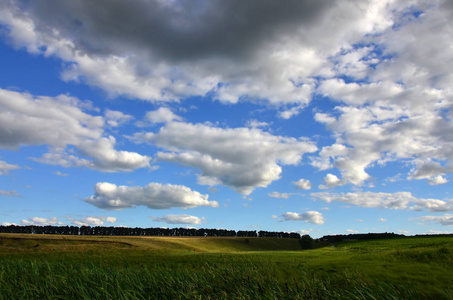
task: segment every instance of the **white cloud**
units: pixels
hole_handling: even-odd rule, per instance
[[[112,224],[116,222],[118,218],[112,217],[98,217],[88,216],[88,217],[80,219],[76,219],[70,218],[69,221],[71,221],[73,225],[82,226],[103,226],[105,221]]]
[[[382,222],[387,222],[387,219],[383,218],[381,218],[377,221]]]
[[[410,231],[404,230],[398,230],[397,232],[400,234],[406,235],[410,234]]]
[[[303,213],[299,213],[289,212],[282,214],[282,216],[285,221],[303,221],[307,223],[315,224],[316,225],[320,225],[324,224],[324,220],[323,216],[320,212],[314,211],[308,211]]]
[[[425,234],[433,235],[444,234],[453,234],[453,232],[451,231],[446,231],[432,230],[427,231],[429,232],[425,232]]]
[[[445,214],[442,216],[426,216],[409,219],[412,220],[420,220],[426,222],[435,222],[445,226],[452,225],[453,225],[453,214]]]
[[[108,125],[112,127],[117,127],[128,122],[132,120],[134,118],[130,115],[124,114],[125,113],[119,111],[115,111],[107,109],[105,112],[105,118]]]
[[[272,135],[257,128],[246,128],[224,129],[205,124],[192,124],[180,122],[170,122],[161,128],[158,133],[139,133],[134,135],[135,141],[145,141],[156,145],[167,150],[169,152],[159,152],[156,156],[157,160],[174,162],[200,169],[202,173],[199,177],[199,183],[210,185],[222,184],[230,187],[242,194],[248,195],[257,187],[266,187],[272,182],[279,179],[282,171],[280,165],[295,165],[299,164],[304,153],[313,152],[318,148],[310,142],[305,140]]]
[[[297,189],[306,190],[310,190],[312,186],[311,182],[309,180],[305,179],[300,179],[299,181],[293,182]]]
[[[270,192],[272,193],[268,193],[268,196],[274,198],[284,199],[288,199],[291,195],[290,193]]]
[[[270,124],[266,122],[261,122],[257,120],[249,120],[246,125],[247,127],[254,128],[265,128],[270,126]]]
[[[446,178],[441,175],[436,175],[429,179],[428,182],[431,185],[438,185],[447,183],[449,181]]]
[[[34,158],[35,161],[67,167],[76,167],[83,166],[107,172],[128,171],[149,166],[150,157],[127,151],[119,151],[114,148],[116,141],[113,136],[103,137],[105,123],[102,117],[89,115],[82,110],[88,107],[92,107],[90,103],[82,102],[75,98],[64,95],[53,97],[40,97],[34,98],[28,94],[0,89],[0,147],[7,149],[14,149],[24,145],[47,145],[51,150],[39,158]],[[67,152],[70,146],[75,146],[86,159]],[[16,166],[0,164],[6,169],[12,169]]]
[[[252,3],[253,9],[244,10],[242,5],[233,2],[221,5],[207,4],[201,9],[191,9],[191,4],[172,3],[156,1],[129,3],[119,8],[117,2],[101,6],[84,3],[71,4],[63,1],[50,10],[45,2],[23,5],[12,1],[0,7],[0,18],[12,43],[33,53],[57,57],[68,63],[62,77],[67,80],[79,80],[102,88],[112,95],[120,95],[148,100],[175,101],[193,95],[211,95],[222,102],[235,103],[239,101],[258,100],[279,106],[282,118],[294,116],[309,103],[314,93],[333,98],[341,103],[335,115],[319,112],[315,118],[333,131],[339,144],[346,145],[348,152],[334,156],[320,154],[322,159],[313,159],[313,164],[323,169],[332,166],[339,168],[344,180],[354,184],[361,184],[370,178],[366,170],[376,164],[403,158],[416,164],[414,159],[436,158],[444,167],[449,164],[453,147],[451,118],[442,113],[451,108],[452,58],[452,34],[448,26],[452,10],[445,1],[435,1],[431,6],[423,2],[380,1],[370,0],[357,5],[351,2],[328,5],[320,2],[262,6],[260,2]],[[150,119],[154,122],[168,122],[177,118],[161,107]],[[112,113],[105,116],[108,124],[115,127],[123,118]],[[427,178],[432,185],[447,182],[437,173]],[[121,8],[124,19],[132,26],[121,26],[114,14]],[[131,33],[125,29],[135,25],[150,29]],[[101,20],[88,11],[100,9],[104,12]],[[181,5],[188,9],[181,16]],[[411,13],[423,10],[420,16]],[[56,18],[67,14],[70,18]],[[343,77],[353,79],[346,82]],[[143,11],[154,12],[145,15]]]
[[[3,222],[2,221],[1,226],[11,226],[12,225],[17,226],[19,225],[15,223]]]
[[[364,207],[373,207],[389,209],[427,210],[432,212],[453,211],[453,206],[449,203],[445,201],[436,199],[428,199],[416,198],[409,192],[385,193],[364,192],[346,193],[337,193],[321,192],[319,193],[312,193],[311,196],[316,200],[321,200],[330,203],[333,201]]]
[[[324,179],[325,185],[319,185],[319,188],[322,189],[332,188],[337,186],[341,186],[345,184],[346,184],[346,182],[345,180],[341,180],[336,176],[332,174],[327,174]]]
[[[2,130],[0,132],[0,144],[3,148],[12,149],[16,148],[22,145],[38,145],[47,144],[56,147],[64,147],[68,144],[76,144],[82,139],[98,139],[102,134],[103,118],[89,115],[81,111],[84,103],[77,99],[63,95],[58,96],[54,98],[48,97],[40,97],[34,98],[30,95],[12,91],[0,89],[0,123]]]
[[[302,107],[309,102],[316,83],[314,77],[331,75],[329,58],[341,49],[357,43],[362,36],[383,32],[392,25],[389,1],[368,0],[357,5],[353,2],[339,3],[310,2],[272,3],[252,2],[245,8],[241,2],[205,2],[201,5],[189,2],[135,1],[131,3],[108,2],[101,5],[85,2],[60,1],[57,5],[44,2],[19,3],[12,0],[0,7],[0,21],[6,26],[6,33],[13,44],[30,52],[57,57],[67,64],[62,76],[65,80],[81,81],[104,89],[112,96],[119,95],[147,100],[171,101],[194,95],[204,95],[211,93],[222,102],[236,103],[241,100],[266,100],[273,104],[297,103]],[[344,58],[341,69],[361,73],[359,56]],[[121,11],[122,22],[118,22],[117,11]],[[132,34],[129,28],[146,28],[146,30],[134,30]],[[355,61],[354,67],[349,66]]]
[[[394,22],[394,26],[385,28],[378,36],[363,39],[363,45],[344,49],[336,54],[334,71],[336,75],[321,82],[316,92],[322,95],[340,102],[333,113],[318,112],[314,118],[333,132],[337,144],[341,144],[347,147],[343,153],[332,151],[327,145],[320,153],[320,158],[313,158],[313,165],[321,169],[336,167],[340,169],[344,180],[359,185],[371,178],[366,170],[378,164],[382,165],[390,161],[401,160],[414,166],[408,179],[427,179],[429,184],[433,185],[446,183],[447,179],[442,175],[452,172],[453,168],[451,164],[453,144],[451,113],[453,94],[451,88],[453,77],[449,71],[453,66],[453,54],[449,50],[453,44],[453,35],[448,26],[453,10],[445,1],[435,1],[428,4],[424,1],[415,1],[410,4],[396,1],[387,7],[393,12],[386,15]],[[348,77],[349,81],[345,83],[344,76]],[[416,14],[422,10],[421,16]]]
[[[174,121],[179,121],[183,119],[179,116],[173,113],[169,108],[165,107],[160,107],[160,108],[154,111],[150,111],[146,113],[145,118],[145,119],[153,124],[160,123],[166,123]]]
[[[31,217],[27,220],[23,219],[22,221],[21,219],[21,225],[36,225],[40,226],[53,225],[65,225],[65,224],[59,221],[57,217],[47,218],[35,217]]]
[[[153,221],[156,222],[161,222],[169,224],[193,224],[193,225],[202,223],[202,219],[198,218],[198,217],[185,214],[181,215],[167,215],[160,217],[152,217]]]
[[[93,162],[90,162],[89,167],[108,172],[123,171],[131,171],[140,168],[144,168],[149,166],[150,157],[138,154],[138,153],[126,151],[119,151],[114,149],[117,140],[112,136],[108,137],[104,137],[96,140],[87,140],[83,141],[79,144],[79,148],[82,154],[93,158]]]
[[[4,161],[1,161],[0,159],[0,175],[6,175],[12,170],[20,169],[20,167],[16,165],[10,164]]]
[[[314,230],[310,229],[306,229],[308,230],[299,230],[299,233],[302,235],[308,235]]]
[[[304,107],[300,106],[297,106],[290,109],[279,112],[279,117],[283,119],[289,119],[299,114]]]
[[[200,206],[205,206],[218,207],[217,201],[208,201],[208,195],[203,195],[196,191],[193,191],[189,188],[185,186],[168,184],[164,185],[157,183],[150,183],[144,187],[136,186],[131,187],[127,186],[118,186],[114,184],[105,182],[100,182],[95,185],[95,191],[94,195],[84,199],[86,202],[103,209],[113,209],[120,210],[126,208],[130,208],[138,206],[145,206],[151,209],[166,209],[174,207],[189,208]]]

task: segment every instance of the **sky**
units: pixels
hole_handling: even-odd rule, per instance
[[[45,0],[25,1],[8,0],[0,2],[0,224],[33,225],[219,228],[233,230],[255,230],[296,232],[317,237],[332,234],[392,232],[408,235],[453,232],[453,197],[452,193],[453,149],[453,2],[448,0],[274,1],[171,0],[101,1]]]

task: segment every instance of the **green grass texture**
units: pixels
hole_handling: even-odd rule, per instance
[[[2,234],[0,238],[0,299],[453,299],[453,237],[415,237],[342,243],[312,250],[301,250],[297,240],[266,238],[201,238],[179,237],[76,237]]]

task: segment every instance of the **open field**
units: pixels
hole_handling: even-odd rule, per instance
[[[453,237],[416,237],[397,239],[342,243],[330,247],[301,251],[297,239],[249,238],[130,237],[105,237],[0,234],[0,299],[179,299],[374,299],[453,299]]]

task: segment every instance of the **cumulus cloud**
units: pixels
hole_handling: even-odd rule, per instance
[[[146,113],[145,118],[145,119],[153,124],[160,123],[167,123],[173,121],[179,121],[183,118],[173,113],[170,109],[165,107],[162,107],[154,111],[150,111]]]
[[[334,114],[319,112],[314,119],[325,124],[337,139],[334,145],[344,145],[343,153],[321,152],[319,157],[313,159],[313,165],[323,169],[334,167],[341,169],[342,180],[359,185],[370,178],[366,169],[385,162],[403,159],[419,167],[415,160],[435,158],[444,169],[425,178],[433,185],[447,182],[445,177],[437,177],[453,170],[450,163],[453,146],[451,114],[452,85],[452,34],[448,26],[453,10],[447,1],[437,0],[428,5],[425,1],[361,1],[359,6],[355,1],[331,3],[316,1],[277,3],[258,1],[244,6],[241,1],[214,1],[195,4],[189,1],[156,1],[112,2],[100,5],[85,1],[34,1],[28,2],[10,1],[0,6],[0,20],[11,43],[30,52],[59,58],[66,63],[62,76],[66,80],[79,80],[106,90],[110,94],[155,101],[176,101],[194,95],[207,95],[226,103],[254,100],[279,106],[280,116],[286,119],[296,115],[310,102],[314,94],[328,97],[339,103]],[[168,122],[176,118],[160,108],[150,119],[155,122]],[[107,124],[114,126],[125,118],[108,112]],[[120,10],[122,22],[116,17]]]
[[[446,183],[447,179],[442,175],[453,171],[451,163],[453,144],[451,114],[453,77],[449,71],[453,66],[453,54],[449,50],[453,44],[452,33],[447,25],[453,13],[453,7],[446,5],[447,1],[434,1],[428,5],[426,1],[415,1],[409,5],[398,2],[390,3],[392,13],[387,14],[394,26],[387,27],[376,37],[363,38],[363,45],[343,49],[334,56],[335,66],[335,75],[320,82],[317,93],[339,102],[333,113],[318,112],[314,118],[333,132],[336,139],[335,144],[322,149],[318,158],[313,158],[313,165],[321,169],[336,167],[340,169],[343,180],[358,185],[371,178],[366,169],[378,164],[382,165],[390,161],[403,160],[413,166],[408,179],[427,179],[429,184],[434,185]],[[344,76],[350,78],[346,83]]]
[[[40,226],[53,225],[67,225],[59,221],[57,217],[48,218],[34,217],[30,217],[28,220],[24,220],[26,219],[21,220],[21,225],[36,225]]]
[[[128,122],[132,120],[134,118],[130,115],[124,114],[123,112],[119,111],[115,111],[107,109],[105,112],[105,116],[106,122],[109,126],[113,127],[117,127]]]
[[[116,222],[118,218],[112,217],[97,217],[89,216],[84,218],[80,219],[69,218],[69,222],[70,220],[72,224],[79,226],[103,226],[105,222],[111,223],[112,224]]]
[[[0,175],[6,175],[12,170],[20,169],[20,167],[16,165],[10,164],[4,161],[1,161],[0,159]]]
[[[346,182],[345,180],[341,180],[336,176],[332,174],[327,174],[324,179],[325,185],[319,185],[319,188],[322,189],[332,188],[337,186],[341,186],[345,184]]]
[[[138,133],[134,135],[133,140],[150,143],[167,150],[166,152],[159,152],[156,156],[157,160],[173,162],[200,169],[202,174],[198,178],[199,184],[210,185],[222,184],[232,188],[241,194],[248,195],[257,187],[266,187],[272,182],[279,179],[282,170],[280,165],[296,165],[300,163],[303,154],[316,151],[316,145],[304,139],[298,139],[273,135],[258,128],[228,128],[224,129],[207,124],[192,124],[181,122],[171,122],[160,128],[159,133]]]
[[[426,216],[415,218],[409,219],[412,220],[420,220],[426,222],[435,222],[445,226],[452,225],[453,225],[453,214],[445,214],[442,216]]]
[[[42,156],[34,159],[39,162],[67,167],[76,167],[83,166],[107,172],[128,171],[149,166],[150,157],[127,151],[119,151],[114,148],[116,140],[113,136],[103,137],[105,121],[103,117],[90,115],[83,110],[92,106],[90,103],[82,102],[76,98],[63,95],[55,97],[47,97],[41,96],[37,97],[24,93],[0,89],[0,147],[6,149],[15,149],[24,145],[47,145],[51,150]],[[3,162],[0,167],[2,173],[6,170],[17,169],[16,165],[10,165]],[[67,148],[73,145],[79,153],[70,153]],[[117,115],[116,123],[121,122],[117,112],[108,111],[107,114]]]
[[[297,189],[306,190],[310,190],[312,186],[311,182],[309,180],[305,179],[300,179],[299,181],[293,182],[293,183]]]
[[[324,224],[324,220],[323,216],[320,212],[314,211],[308,211],[303,213],[299,213],[289,212],[282,214],[283,219],[286,221],[304,221],[305,223],[309,223],[317,225],[321,225]]]
[[[363,35],[381,32],[394,23],[387,17],[392,7],[386,4],[391,1],[361,1],[360,5],[352,1],[341,3],[329,3],[321,1],[310,1],[275,3],[271,1],[250,2],[245,7],[242,1],[207,1],[195,3],[191,1],[144,1],[124,2],[112,1],[98,4],[87,1],[36,1],[28,2],[10,1],[0,6],[0,21],[5,26],[10,42],[19,47],[25,47],[29,52],[58,57],[67,63],[62,75],[65,80],[77,80],[102,88],[112,95],[122,95],[132,98],[164,101],[175,100],[193,95],[205,95],[210,92],[220,101],[234,103],[243,99],[265,99],[272,104],[296,103],[304,107],[309,101],[316,85],[316,77],[330,75],[329,58],[341,49],[358,42]],[[121,22],[117,17],[121,11]]]
[[[208,195],[203,195],[196,191],[193,191],[189,188],[185,186],[168,184],[164,185],[157,183],[150,183],[144,187],[136,186],[118,186],[114,184],[105,182],[100,182],[95,185],[95,191],[94,195],[83,199],[88,203],[100,208],[105,209],[119,210],[127,208],[132,208],[138,206],[145,206],[151,209],[168,209],[174,207],[187,208],[191,208],[199,206],[204,206],[219,207],[218,202],[214,201],[208,201]]]
[[[185,214],[181,215],[167,215],[160,217],[152,217],[153,221],[156,222],[161,222],[169,224],[190,224],[194,225],[202,223],[202,219],[198,218],[198,217]]]
[[[96,139],[102,136],[102,127],[104,124],[103,118],[90,115],[82,111],[84,103],[75,98],[64,95],[61,95],[54,98],[50,97],[40,97],[34,98],[31,95],[8,90],[0,89],[0,129],[0,146],[9,149],[14,149],[23,145],[38,145],[47,144],[56,147],[64,147],[68,144],[75,144],[82,139]]]
[[[106,171],[131,171],[140,168],[148,167],[149,165],[150,157],[133,152],[125,151],[119,151],[114,148],[116,140],[113,136],[96,139],[98,140],[87,140],[83,141],[79,144],[79,148],[82,154],[94,159],[88,164],[89,167]]]
[[[310,102],[313,94],[329,97],[340,103],[335,114],[318,113],[315,119],[325,124],[337,137],[337,143],[347,147],[345,153],[332,156],[326,153],[312,162],[323,169],[332,166],[340,169],[343,179],[354,184],[361,184],[370,178],[366,170],[377,163],[401,159],[409,160],[435,158],[445,167],[451,159],[452,141],[450,112],[452,95],[451,88],[452,34],[447,26],[453,11],[446,1],[438,0],[429,5],[424,1],[361,1],[360,5],[352,1],[331,4],[318,1],[289,2],[276,4],[268,1],[249,3],[246,8],[241,1],[218,1],[198,3],[179,1],[164,2],[157,1],[111,2],[100,5],[85,1],[35,1],[24,3],[10,1],[0,6],[0,20],[11,43],[33,53],[57,57],[67,64],[62,76],[66,80],[80,80],[106,90],[109,94],[149,100],[168,101],[195,95],[208,95],[223,102],[233,103],[246,100],[265,100],[269,103],[283,107],[279,115],[285,119],[294,116]],[[109,112],[107,123],[114,127],[124,117]],[[173,118],[160,109],[161,114],[150,118],[156,122],[167,122]],[[444,183],[446,179],[438,177],[442,173],[437,173],[426,179],[432,184]],[[121,11],[122,22],[118,22],[117,11]]]
[[[446,178],[441,175],[436,175],[429,179],[428,182],[431,185],[438,185],[447,183],[449,181]]]
[[[364,192],[346,193],[337,193],[322,192],[318,193],[312,193],[311,197],[316,200],[321,200],[330,203],[334,201],[342,203],[350,204],[362,207],[373,207],[387,209],[400,209],[415,210],[419,211],[423,210],[427,210],[431,212],[444,212],[453,210],[453,207],[451,202],[435,199],[430,199],[416,198],[409,192],[385,193]]]

